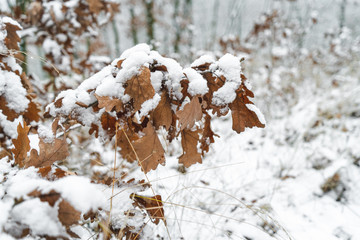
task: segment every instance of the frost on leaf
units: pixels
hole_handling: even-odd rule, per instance
[[[27,156],[27,153],[30,149],[30,141],[28,137],[28,133],[31,126],[27,126],[25,122],[23,123],[23,127],[19,122],[19,124],[17,128],[18,135],[17,139],[13,139],[12,141],[14,145],[14,149],[11,149],[14,155],[16,165],[17,163],[20,167],[24,167],[24,161]]]
[[[181,163],[186,167],[188,167],[196,163],[202,163],[202,160],[201,155],[198,151],[197,145],[199,140],[199,133],[201,133],[201,130],[197,130],[193,131],[185,129],[181,131],[181,142],[183,150],[183,154],[181,155],[179,159],[179,163]]]
[[[150,71],[147,67],[142,67],[141,70],[140,74],[134,76],[129,80],[127,81],[127,85],[125,88],[125,94],[126,94],[130,95],[134,102],[134,110],[137,111],[141,109],[141,105],[147,100],[151,99],[155,94],[155,91],[151,83],[150,76]]]
[[[130,195],[130,198],[134,200],[133,206],[137,206],[141,209],[145,209],[152,220],[155,224],[159,224],[160,220],[164,220],[163,221],[166,226],[166,221],[164,213],[163,204],[162,200],[160,195],[152,196],[142,196],[134,193]]]
[[[145,136],[137,140],[133,144],[134,148],[138,156],[139,166],[141,166],[142,170],[146,173],[153,169],[156,169],[159,164],[164,164],[165,162],[164,150],[152,124],[148,124],[144,131]]]
[[[195,122],[200,120],[202,117],[202,108],[200,102],[200,98],[195,96],[191,101],[184,106],[183,110],[178,111],[176,114],[178,116],[180,125],[180,129],[182,130],[186,128],[190,129],[194,126]]]

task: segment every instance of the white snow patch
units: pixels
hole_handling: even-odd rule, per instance
[[[207,93],[209,89],[208,90],[207,82],[202,76],[201,74],[200,74],[195,70],[191,68],[185,68],[183,71],[185,75],[186,75],[189,81],[188,93],[193,96],[200,94],[198,95],[203,95]]]

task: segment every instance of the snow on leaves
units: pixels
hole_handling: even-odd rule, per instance
[[[143,43],[123,52],[121,57],[92,77],[84,81],[77,89],[60,93],[53,103],[48,106],[48,110],[51,115],[63,117],[63,121],[74,120],[91,128],[90,132],[96,132],[96,136],[113,138],[116,130],[115,125],[119,125],[117,141],[121,156],[130,162],[137,160],[139,165],[145,173],[155,169],[160,164],[165,164],[165,153],[156,131],[163,128],[166,132],[169,142],[180,135],[183,152],[178,161],[186,167],[202,162],[202,158],[217,135],[211,129],[211,113],[220,116],[224,116],[231,110],[233,122],[233,130],[239,133],[250,127],[264,127],[263,116],[248,98],[254,97],[253,93],[249,90],[247,80],[242,74],[239,59],[229,54],[216,61],[207,62],[196,60],[191,68],[182,69],[174,60],[163,57]]]
[[[17,22],[8,17],[0,17],[0,68],[0,143],[5,141],[7,138],[12,139],[16,138],[17,134],[17,126],[20,121],[24,120],[28,123],[35,121],[39,121],[40,119],[38,105],[32,100],[37,96],[32,91],[32,87],[20,65],[16,63],[16,59],[22,59],[22,55],[15,52],[19,49],[20,39],[18,32],[21,28]]]

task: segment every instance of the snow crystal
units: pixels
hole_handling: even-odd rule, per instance
[[[66,234],[65,229],[58,220],[58,216],[57,209],[51,207],[48,203],[44,202],[37,198],[22,202],[14,207],[11,213],[12,218],[16,221],[28,225],[34,235],[44,235],[57,236]]]
[[[198,72],[191,68],[185,68],[183,71],[184,73],[187,77],[189,81],[189,85],[188,90],[189,94],[193,96],[198,95],[198,94],[203,95],[207,93],[209,89],[208,90],[207,82],[202,76],[202,75],[198,73]]]
[[[214,63],[215,61],[214,57],[210,55],[204,55],[200,57],[194,61],[191,65],[191,67],[196,67],[202,65],[206,63]]]
[[[157,93],[156,93],[153,98],[150,99],[144,102],[141,106],[139,117],[142,118],[144,116],[145,116],[151,111],[156,108],[161,99],[161,96]]]
[[[264,116],[260,110],[253,104],[246,104],[246,107],[250,110],[254,112],[257,116],[260,122],[265,125],[266,123],[265,117]]]

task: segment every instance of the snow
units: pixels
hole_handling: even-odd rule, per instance
[[[52,189],[60,193],[62,197],[68,201],[73,207],[83,213],[86,213],[91,210],[95,210],[99,208],[104,208],[107,206],[108,200],[104,194],[100,185],[90,183],[90,179],[85,177],[77,176],[68,176],[55,181],[53,184],[48,184],[47,186],[43,186],[39,188],[42,192],[50,192]]]
[[[234,101],[236,97],[236,91],[239,87],[241,83],[241,78],[240,76],[242,72],[241,70],[240,59],[230,54],[226,54],[216,62],[209,66],[211,70],[215,70],[215,75],[220,76],[224,76],[226,79],[225,84],[214,93],[212,101],[215,105],[219,106],[223,106],[230,103]]]
[[[39,198],[35,198],[23,202],[15,206],[12,210],[11,215],[14,220],[20,223],[25,224],[30,228],[33,234],[38,235],[46,235],[53,236],[66,235],[65,226],[64,228],[58,220],[57,222],[57,209],[53,208],[46,202],[41,202]]]
[[[7,116],[5,116],[2,112],[2,110],[0,110],[0,125],[3,129],[3,130],[6,134],[7,135],[14,139],[17,138],[18,133],[17,132],[17,127],[22,118],[17,118],[12,121],[7,120]]]
[[[61,57],[61,53],[60,50],[61,48],[57,42],[48,38],[47,37],[43,43],[43,48],[46,54],[51,54],[55,57],[53,58],[57,58]]]
[[[161,99],[161,96],[157,93],[156,93],[153,98],[150,99],[144,102],[141,106],[139,117],[142,118],[143,116],[147,116],[149,113],[151,111],[155,109],[159,103]]]
[[[191,65],[191,67],[195,67],[208,63],[214,63],[215,61],[214,57],[210,55],[204,55],[200,57],[194,61]]]
[[[202,77],[203,76],[194,70],[195,69],[189,68],[185,68],[183,71],[189,81],[189,85],[188,90],[189,94],[193,96],[198,95],[203,95],[207,93],[209,89],[208,90],[207,81]]]
[[[14,73],[4,70],[0,70],[0,95],[4,96],[7,102],[7,107],[8,107],[18,113],[22,112],[26,110],[29,103],[29,101],[26,97],[26,91],[24,87],[22,86],[20,77]]]

